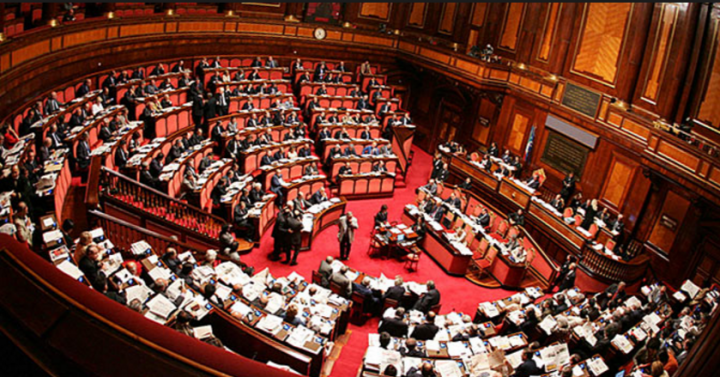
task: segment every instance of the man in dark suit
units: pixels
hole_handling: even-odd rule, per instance
[[[201,95],[198,93],[192,97],[192,110],[191,114],[192,114],[193,123],[195,127],[199,127],[202,123],[203,114],[204,106],[204,101]]]
[[[268,153],[261,158],[261,166],[267,166],[271,165],[274,161],[272,156]]]
[[[319,204],[323,202],[328,200],[324,187],[320,187],[320,189],[314,193],[310,199],[310,201],[313,205],[315,204]]]
[[[225,157],[234,159],[239,161],[241,151],[242,149],[241,134],[237,133],[239,134],[235,134],[234,138],[229,141],[227,146],[225,150]]]
[[[368,97],[369,96],[365,95],[357,102],[356,109],[359,110],[365,110],[370,109],[370,105],[368,101]]]
[[[380,107],[380,109],[378,113],[380,118],[382,119],[387,113],[391,112],[391,108],[389,103],[388,102],[384,102]]]
[[[127,149],[127,144],[125,140],[120,140],[119,147],[116,151],[114,159],[115,165],[121,170],[125,168],[127,164],[129,157],[129,153]]]
[[[249,193],[249,197],[252,204],[254,204],[262,201],[264,194],[262,190],[261,191],[261,187],[260,183],[253,183],[252,188]]]
[[[437,305],[440,301],[440,295],[439,291],[435,287],[434,281],[431,280],[426,283],[427,288],[427,292],[420,296],[420,297],[413,307],[414,310],[420,311],[424,313],[428,313],[433,306]]]
[[[399,302],[403,298],[406,291],[403,285],[403,279],[399,276],[394,280],[394,285],[385,292],[382,297],[383,302],[388,299],[391,299]]]
[[[223,116],[229,114],[229,108],[230,98],[229,93],[226,92],[224,87],[220,87],[217,96],[217,110],[218,116]]]
[[[575,263],[571,263],[568,268],[568,270],[559,286],[559,291],[561,291],[572,288],[575,286],[576,270],[576,265]]]
[[[183,144],[181,140],[177,139],[174,143],[172,147],[171,147],[165,160],[165,164],[173,162],[181,156],[183,152]]]
[[[306,201],[305,194],[301,191],[299,191],[297,197],[293,200],[294,204],[296,210],[298,210],[302,212],[306,211],[312,205],[307,199]]]
[[[447,204],[458,209],[460,209],[461,205],[461,201],[460,199],[456,197],[455,193],[454,192],[446,199],[445,199],[444,203],[448,203]]]
[[[107,122],[103,120],[100,130],[97,137],[105,143],[109,141],[112,136],[112,133]]]
[[[357,153],[353,144],[351,143],[344,149],[343,154],[343,156],[348,157],[353,156],[357,156]]]
[[[404,357],[415,357],[419,358],[426,357],[426,353],[421,349],[417,349],[417,340],[411,337],[406,340],[404,346],[399,349],[400,354]]]
[[[449,172],[447,163],[443,163],[442,167],[438,172],[437,176],[435,177],[436,181],[441,182],[445,182],[449,176]]]
[[[289,247],[287,247],[285,251],[286,255],[286,260],[280,263],[286,264],[288,263],[292,266],[298,265],[297,259],[301,242],[301,231],[303,227],[300,217],[301,213],[296,209],[287,219],[289,238]]]
[[[508,217],[510,225],[517,226],[524,226],[524,214],[522,209],[518,209],[518,211],[510,214]]]
[[[404,322],[403,318],[405,311],[403,308],[398,308],[392,318],[383,318],[378,328],[378,333],[386,332],[392,336],[398,338],[405,338],[408,334],[408,324]]]
[[[87,94],[91,91],[91,83],[92,83],[90,79],[86,79],[83,83],[78,89],[75,94],[75,97],[78,98],[85,96]]]
[[[146,162],[142,165],[140,176],[140,183],[155,189],[159,189],[159,182],[150,172],[150,164]]]
[[[82,133],[80,139],[80,140],[76,148],[76,160],[79,169],[84,170],[88,168],[90,164],[90,156],[91,152],[90,147],[88,141],[88,137],[87,133]]]
[[[58,101],[56,92],[52,92],[50,96],[46,102],[44,110],[44,114],[48,115],[53,114],[59,111],[60,111],[61,107],[65,106],[66,105]]]
[[[247,241],[253,242],[253,238],[255,233],[255,229],[253,224],[248,217],[248,208],[246,202],[240,201],[236,206],[234,210],[234,214],[233,220],[236,226],[242,231],[244,236]]]
[[[150,165],[150,170],[149,168],[150,173],[155,179],[159,179],[159,177],[161,173],[163,168],[163,164],[162,162],[165,156],[161,151],[156,157],[152,159]]]
[[[374,227],[378,227],[386,223],[387,223],[388,217],[388,208],[386,204],[382,204],[380,211],[375,215],[374,222]]]
[[[288,226],[287,219],[290,215],[290,211],[289,207],[285,206],[278,212],[272,233],[274,241],[273,251],[270,256],[269,259],[273,261],[277,261],[281,259],[281,256],[285,251],[286,246],[288,242]]]
[[[209,125],[209,120],[215,118],[217,115],[217,98],[210,93],[207,93],[207,99],[203,107],[203,113],[204,121],[203,126],[206,131]]]
[[[203,173],[211,164],[213,160],[213,153],[211,152],[202,158],[198,165],[197,169],[199,174],[203,174]]]
[[[511,377],[528,377],[533,376],[540,375],[544,373],[543,369],[539,368],[533,358],[533,354],[534,352],[530,350],[526,350],[522,355],[522,364],[515,369],[515,373]]]
[[[251,110],[255,109],[255,107],[252,99],[250,99],[243,105],[242,110]]]
[[[431,312],[427,314],[425,321],[421,324],[415,327],[414,331],[412,332],[411,337],[421,341],[425,341],[434,339],[435,335],[439,329],[434,323],[435,317],[435,312]]]
[[[278,172],[278,173],[274,175],[271,179],[271,184],[270,191],[277,195],[276,203],[280,204],[284,203],[284,195],[282,191],[283,183],[284,183],[283,179],[282,174]]]
[[[366,313],[376,313],[380,309],[379,304],[379,298],[375,296],[370,286],[370,278],[366,276],[360,284],[353,282],[352,285],[353,292],[357,292],[359,294],[363,297],[363,311]]]

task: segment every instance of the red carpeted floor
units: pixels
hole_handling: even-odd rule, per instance
[[[366,254],[374,217],[383,203],[389,206],[389,220],[400,220],[404,206],[414,200],[416,188],[426,183],[431,171],[432,159],[430,155],[414,146],[414,160],[404,188],[396,189],[393,198],[366,200],[353,200],[348,203],[347,210],[353,213],[358,219],[359,227],[349,260],[346,264],[375,277],[383,273],[390,278],[400,274],[406,281],[424,282],[428,280],[434,280],[441,294],[442,314],[453,310],[474,316],[478,302],[506,297],[513,293],[500,289],[488,289],[475,285],[464,278],[448,276],[429,256],[423,256],[417,272],[408,272],[400,261],[391,260],[371,259]],[[327,255],[339,256],[339,245],[337,239],[337,226],[325,230],[315,239],[312,250],[299,254],[298,265],[293,267],[268,260],[267,255],[272,251],[273,239],[268,231],[261,241],[261,246],[242,258],[245,262],[256,267],[256,272],[267,266],[274,276],[288,276],[293,270],[310,280],[312,270],[317,269],[320,263]],[[367,346],[367,334],[377,332],[378,319],[370,319],[363,327],[350,325],[349,329],[352,333],[349,342],[343,349],[333,368],[332,376],[349,377],[356,375]]]

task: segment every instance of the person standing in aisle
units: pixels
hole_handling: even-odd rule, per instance
[[[348,212],[347,214],[340,217],[339,222],[339,226],[338,239],[340,243],[340,260],[348,260],[350,254],[352,242],[354,241],[354,231],[358,228],[358,224],[357,219],[353,216],[352,212]]]

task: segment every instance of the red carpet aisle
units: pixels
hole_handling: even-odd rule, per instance
[[[424,282],[428,280],[434,280],[441,294],[442,314],[454,310],[474,316],[478,302],[507,297],[510,293],[501,289],[493,290],[480,287],[461,277],[450,277],[427,255],[422,256],[419,266],[419,271],[411,272],[405,270],[402,263],[394,260],[371,259],[366,254],[374,217],[383,203],[389,206],[389,220],[400,220],[405,205],[413,201],[415,197],[415,189],[425,183],[430,174],[432,163],[432,157],[416,147],[412,147],[415,153],[413,164],[406,182],[408,186],[396,190],[393,198],[349,201],[347,209],[358,218],[359,226],[349,259],[346,263],[350,266],[374,276],[378,276],[382,273],[391,278],[399,274],[407,281]],[[293,267],[268,260],[267,256],[272,250],[273,241],[269,231],[261,241],[261,247],[242,257],[245,262],[256,267],[256,272],[269,265],[272,273],[278,276],[288,276],[293,270],[310,280],[312,269],[317,269],[321,261],[328,255],[339,256],[339,244],[337,240],[337,226],[324,230],[315,240],[312,250],[299,254],[297,266]],[[379,319],[372,319],[361,327],[350,325],[352,333],[349,344],[342,349],[341,355],[333,367],[333,376],[348,377],[356,375],[367,345],[367,334],[376,332]]]

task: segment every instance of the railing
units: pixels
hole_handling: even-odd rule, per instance
[[[225,223],[223,219],[203,211],[198,208],[173,198],[161,192],[142,184],[115,171],[102,167],[100,174],[100,180],[101,194],[108,198],[112,198],[126,206],[134,207],[163,221],[172,223],[191,231],[212,239],[217,239],[221,228]]]
[[[205,252],[190,245],[152,231],[142,228],[130,223],[116,218],[96,210],[91,210],[88,213],[92,228],[101,227],[104,231],[106,237],[112,241],[114,246],[120,250],[125,251],[130,251],[132,244],[140,240],[145,240],[152,247],[156,254],[161,255],[169,247],[174,247],[180,253],[186,251],[190,251],[196,256],[202,256]]]
[[[649,257],[645,254],[637,256],[628,262],[611,258],[602,251],[595,250],[591,247],[586,245],[582,251],[582,257],[580,264],[592,272],[595,277],[606,279],[610,281],[623,281],[631,283],[640,279],[644,276],[649,264]],[[637,244],[642,245],[639,241]],[[631,242],[630,247],[633,247]]]

